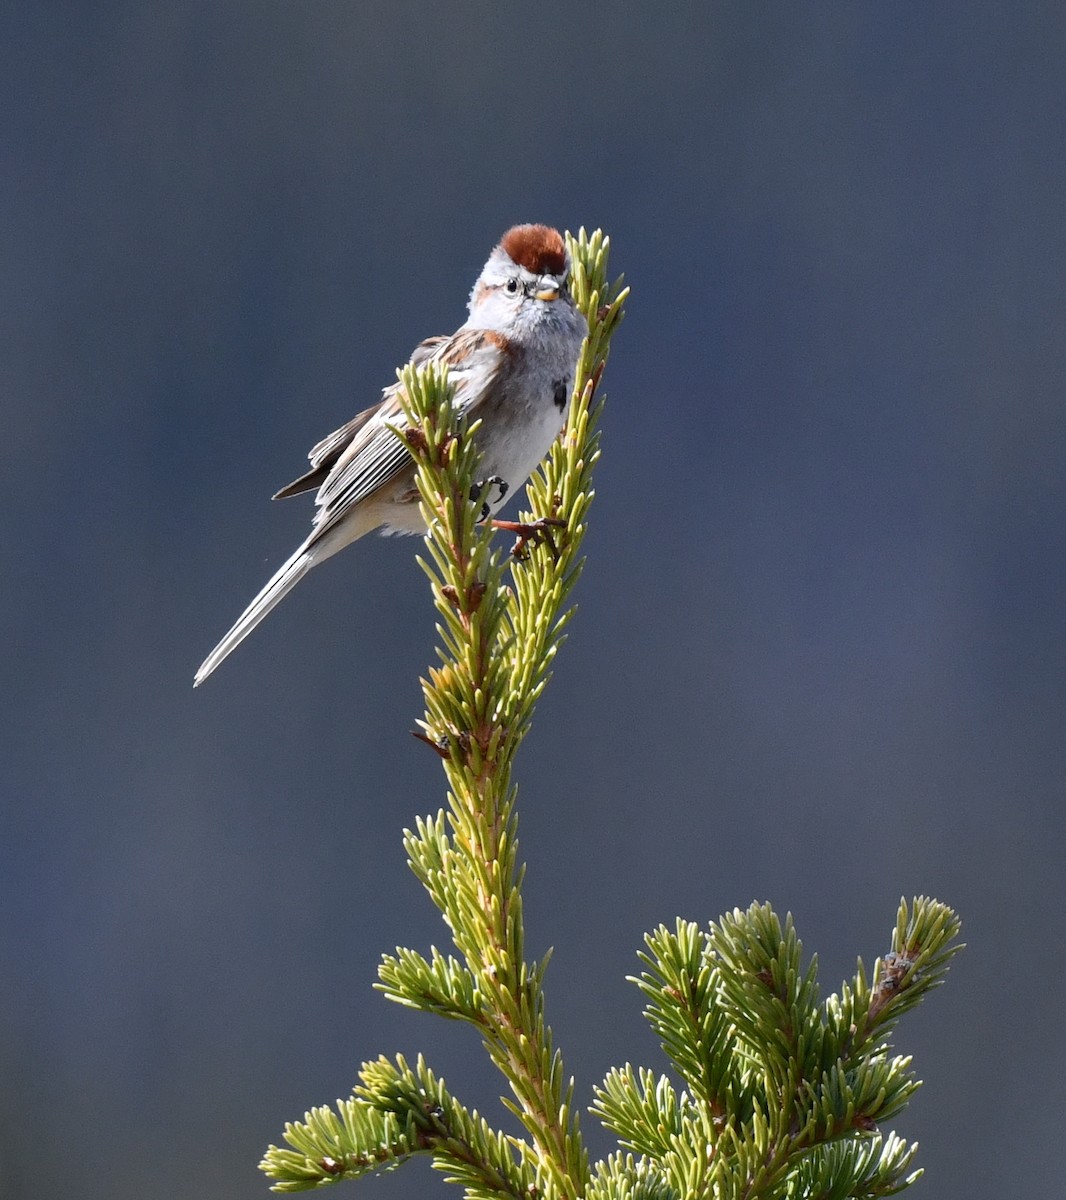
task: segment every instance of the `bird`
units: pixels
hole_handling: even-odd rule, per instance
[[[566,243],[557,229],[541,224],[520,224],[508,229],[491,252],[469,295],[467,320],[452,335],[431,337],[418,344],[408,362],[417,367],[435,363],[447,367],[455,411],[463,420],[480,422],[474,436],[479,456],[479,484],[472,493],[481,521],[489,520],[522,485],[548,451],[565,424],[580,348],[589,329],[569,290],[571,263]],[[384,387],[381,399],[317,443],[308,454],[310,470],[275,493],[274,500],[316,491],[312,532],[263,587],[195,673],[194,688],[200,685],[312,568],[370,532],[424,534],[414,458],[393,431],[407,427],[400,401],[402,382]]]

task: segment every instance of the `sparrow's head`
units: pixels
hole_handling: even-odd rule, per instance
[[[568,318],[574,311],[568,288],[570,261],[563,238],[557,230],[544,225],[517,225],[508,230],[493,251],[474,286],[469,302],[470,324],[506,332],[518,332],[545,324],[554,326],[564,314],[558,309],[565,309]]]

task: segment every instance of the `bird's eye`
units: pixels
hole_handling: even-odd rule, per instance
[[[519,290],[520,285],[519,280],[515,277],[511,277],[506,280],[505,289],[509,295],[515,295]]]

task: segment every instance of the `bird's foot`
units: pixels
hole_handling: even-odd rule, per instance
[[[478,519],[480,523],[489,519],[493,510],[501,505],[509,490],[509,484],[502,477],[494,475],[473,484],[470,489],[469,497],[472,502],[476,503],[481,500],[487,489],[495,488],[499,491],[494,500],[490,490],[486,500],[482,503]]]
[[[529,556],[529,546],[543,544],[548,546],[554,560],[558,560],[558,550],[550,530],[556,528],[566,528],[566,521],[560,518],[544,517],[531,522],[519,522],[494,519],[491,523],[494,528],[510,532],[516,534],[516,541],[511,550],[512,556],[518,561],[526,561]]]

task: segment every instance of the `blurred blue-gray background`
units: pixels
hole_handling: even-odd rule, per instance
[[[577,620],[518,766],[531,955],[554,945],[548,1012],[582,1103],[613,1063],[663,1064],[628,974],[646,929],[680,915],[704,921],[760,898],[792,912],[829,988],[885,948],[900,894],[931,893],[960,909],[969,946],[948,982],[898,1033],[926,1086],[895,1128],[922,1143],[923,1196],[1055,1195],[1061,1187],[1066,1068],[1061,1032],[1066,746],[1066,71],[1066,13],[1061,4],[446,5],[118,0],[10,5],[1,21],[6,99],[0,111],[0,393],[3,405],[3,803],[0,1013],[0,1194],[16,1200],[263,1196],[260,1151],[309,1106],[347,1094],[361,1059],[423,1049],[461,1097],[496,1116],[498,1088],[472,1032],[392,1006],[370,989],[381,951],[446,943],[446,930],[404,863],[400,830],[443,802],[439,763],[411,737],[434,620],[414,541],[370,539],[313,574],[199,692],[190,687],[195,666],[308,527],[309,503],[268,504],[314,442],[369,403],[422,336],[453,330],[487,250],[516,220],[605,228],[634,294],[608,370],[603,460]],[[382,1198],[448,1194],[421,1163],[362,1189]],[[585,1118],[596,1156],[609,1139]]]

